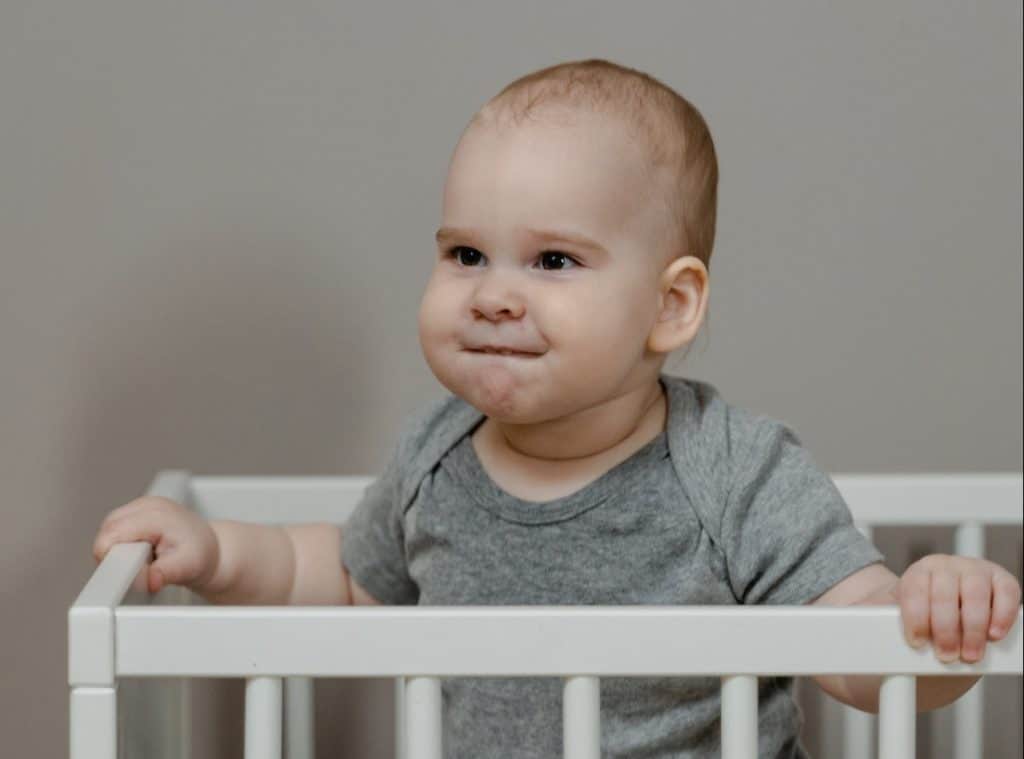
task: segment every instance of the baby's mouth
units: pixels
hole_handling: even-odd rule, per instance
[[[538,352],[524,351],[514,349],[500,346],[484,346],[477,348],[466,348],[468,352],[487,355],[492,355],[519,358],[536,358],[544,354]]]

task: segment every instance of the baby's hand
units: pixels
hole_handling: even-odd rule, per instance
[[[895,592],[899,601],[905,636],[912,647],[920,648],[931,638],[938,660],[951,663],[959,658],[968,663],[974,663],[982,659],[988,639],[996,642],[1006,636],[1017,617],[1021,598],[1021,586],[1011,574],[998,565],[986,560],[959,556],[935,554],[924,557],[910,566],[900,579]]]
[[[116,543],[147,542],[152,543],[155,559],[148,569],[147,584],[149,592],[155,593],[167,584],[181,585],[198,590],[214,576],[219,560],[219,545],[215,532],[204,519],[176,502],[160,497],[146,496],[135,500],[110,512],[102,523],[93,544],[93,556],[99,563]]]

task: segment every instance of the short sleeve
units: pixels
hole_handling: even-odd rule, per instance
[[[409,576],[405,557],[403,516],[400,492],[400,467],[404,459],[400,440],[379,477],[368,486],[351,516],[342,527],[341,560],[351,577],[380,602],[391,605],[416,604],[419,594],[418,588]]]
[[[884,558],[869,540],[854,526],[849,509],[830,477],[818,467],[792,430],[777,421],[761,418],[749,445],[737,446],[732,479],[722,520],[721,535],[731,587],[738,601],[745,604],[804,604],[812,601],[850,574]]]

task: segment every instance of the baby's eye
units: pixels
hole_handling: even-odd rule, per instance
[[[555,251],[546,251],[540,256],[541,267],[548,270],[560,270],[578,265],[577,261],[566,254]]]
[[[455,246],[448,251],[448,255],[463,266],[476,266],[483,260],[483,254],[479,251],[473,248],[465,246]]]

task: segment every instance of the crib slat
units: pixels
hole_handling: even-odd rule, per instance
[[[872,744],[873,731],[875,718],[873,715],[848,706],[842,705],[843,721],[843,753],[844,759],[871,759],[874,755]]]
[[[586,676],[573,676],[564,679],[563,690],[563,759],[600,759],[600,681],[598,677]]]
[[[983,696],[984,678],[954,703],[954,759],[980,759],[983,755]],[[985,539],[984,526],[977,523],[963,523],[957,527],[955,533],[954,552],[959,555],[981,558],[985,556]]]
[[[954,703],[954,750],[953,755],[955,759],[982,759],[984,742],[983,735],[983,710],[984,706],[983,695],[984,677]]]
[[[841,706],[843,717],[842,721],[843,753],[844,759],[871,759],[875,753],[872,745],[875,717],[871,714],[843,705]],[[873,526],[866,524],[857,524],[857,528],[868,540],[873,542],[874,536]]]
[[[406,729],[405,759],[442,759],[442,699],[440,679],[436,677],[418,676],[406,678],[406,697],[405,701]]]
[[[722,759],[756,759],[758,752],[758,720],[757,676],[733,675],[722,677],[721,709]]]
[[[879,759],[911,759],[915,755],[916,733],[916,677],[907,675],[892,675],[883,678],[880,690],[879,715]]]
[[[404,677],[398,677],[394,679],[394,693],[395,705],[394,709],[395,717],[395,759],[406,759],[405,755],[406,741],[406,726],[405,697],[406,681]]]
[[[247,679],[246,684],[245,709],[245,734],[244,753],[245,759],[281,759],[282,745],[282,677],[256,677]]]
[[[314,759],[314,682],[312,678],[298,677],[290,677],[285,680],[285,721],[286,753],[287,759]]]

